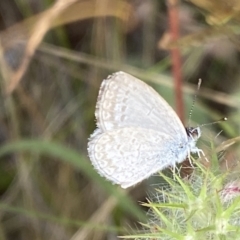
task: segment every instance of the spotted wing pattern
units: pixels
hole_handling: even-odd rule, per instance
[[[150,129],[168,134],[187,138],[185,129],[179,118],[169,104],[151,87],[142,81],[124,72],[118,72],[111,75],[102,82],[100,89],[95,113],[97,121],[97,126],[104,131],[106,131],[123,127],[140,127]]]
[[[90,158],[95,168],[100,174],[116,184],[120,184],[124,188],[131,186],[147,178],[154,173],[163,169],[171,165],[175,165],[176,160],[180,161],[178,151],[181,152],[182,150],[181,146],[179,146],[179,150],[176,152],[176,145],[179,144],[174,138],[166,134],[157,132],[151,129],[138,128],[132,127],[127,127],[125,128],[119,128],[111,131],[103,132],[99,129],[95,130],[90,140],[88,148]],[[187,155],[186,149],[184,155]]]

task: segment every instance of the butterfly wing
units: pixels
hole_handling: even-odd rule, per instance
[[[179,155],[187,156],[187,150],[183,149],[179,146],[180,155],[178,152],[177,142],[167,134],[162,133],[149,129],[130,127],[126,127],[104,132],[100,129],[95,130],[90,139],[88,147],[89,156],[93,165],[99,174],[116,184],[120,184],[124,188],[129,187],[147,178],[151,175],[169,166],[174,166],[177,158],[178,163],[184,159],[179,159]]]
[[[153,130],[168,134],[181,136],[187,139],[186,132],[179,118],[174,111],[169,105],[154,89],[138,79],[124,72],[117,72],[110,76],[105,80],[103,82],[100,89],[95,113],[98,126],[103,132],[123,127],[139,127]]]

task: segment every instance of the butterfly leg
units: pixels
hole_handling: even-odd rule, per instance
[[[191,167],[194,168],[194,166],[191,159],[191,154],[192,150],[191,152],[189,148],[188,153],[187,157],[188,155],[188,160],[190,164]]]
[[[201,153],[202,155],[208,163],[209,161],[206,156],[203,150],[196,147],[195,147],[191,149],[191,153],[192,152],[197,154],[200,159],[201,157]]]

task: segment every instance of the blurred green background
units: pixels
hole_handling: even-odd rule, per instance
[[[69,5],[60,11],[53,6],[56,2],[48,0],[0,1],[1,54],[0,133],[0,239],[19,240],[37,239],[60,240],[64,239],[79,240],[113,240],[120,236],[141,228],[138,222],[144,222],[146,209],[140,206],[139,202],[144,202],[160,179],[153,177],[127,191],[123,191],[100,177],[92,167],[87,156],[87,143],[89,136],[95,128],[94,110],[100,84],[110,73],[121,70],[130,73],[151,85],[175,108],[174,82],[171,70],[171,58],[168,49],[161,48],[160,44],[168,29],[168,13],[167,2],[158,0],[134,0],[130,1],[106,0],[62,2]],[[218,125],[204,127],[202,140],[199,144],[208,149],[208,140],[213,140],[216,146],[225,140],[238,137],[240,129],[240,70],[239,39],[238,35],[239,15],[238,3],[230,0],[227,6],[225,1],[211,1],[211,7],[206,1],[183,1],[179,3],[179,19],[181,38],[176,44],[182,54],[183,89],[186,123],[189,118],[189,113],[199,77],[203,80],[195,108],[192,115],[192,126],[217,120],[222,117],[228,117],[228,121]],[[29,65],[12,93],[7,95],[7,90],[12,80],[11,76],[17,72],[26,58],[30,60]],[[40,34],[45,26],[44,39],[40,39],[32,58],[24,55],[29,39]],[[232,148],[226,155],[228,164],[236,166],[239,154],[237,148]],[[57,15],[41,28],[35,24],[53,14]],[[221,134],[215,137],[222,130]]]

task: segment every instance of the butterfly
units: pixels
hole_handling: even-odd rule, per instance
[[[176,113],[166,101],[151,87],[142,81],[127,73],[121,71],[113,74],[103,81],[100,88],[96,106],[95,114],[97,122],[97,128],[89,138],[88,147],[88,154],[93,166],[100,175],[103,176],[115,184],[119,184],[123,189],[137,184],[153,174],[166,168],[182,162],[190,156],[190,152],[199,154],[204,151],[196,147],[196,143],[201,135],[200,128],[185,128]]]

